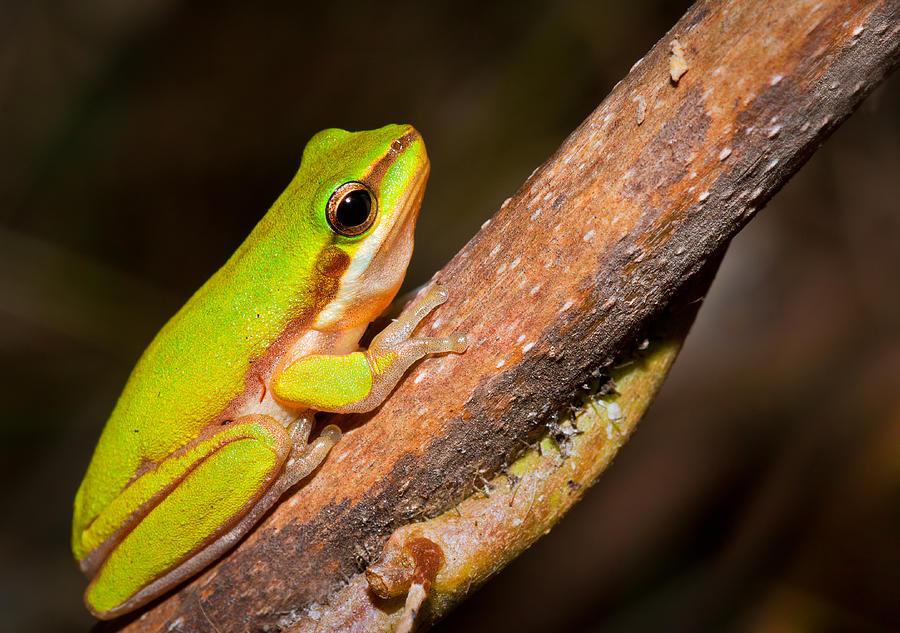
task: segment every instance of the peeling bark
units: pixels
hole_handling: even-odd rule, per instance
[[[421,334],[445,335],[455,330],[471,333],[467,353],[421,362],[377,413],[334,419],[347,433],[323,465],[220,562],[136,618],[110,623],[109,628],[179,631],[279,630],[301,624],[305,607],[324,602],[349,581],[371,599],[358,575],[396,529],[455,507],[484,478],[494,477],[544,432],[549,416],[567,405],[581,385],[623,355],[695,275],[722,253],[731,239],[900,60],[900,0],[700,0],[633,68],[624,80],[437,276],[450,289],[451,299],[424,323]],[[394,613],[398,604],[374,601],[375,607]]]

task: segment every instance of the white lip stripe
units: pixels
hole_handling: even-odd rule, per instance
[[[372,234],[368,236],[356,252],[350,265],[343,275],[336,295],[319,314],[313,326],[316,329],[326,329],[331,325],[340,321],[361,294],[376,295],[387,290],[387,288],[375,288],[366,274],[375,256],[406,223],[411,212],[409,202],[416,199],[424,181],[422,175],[418,174],[415,182],[397,202],[397,216],[393,222],[380,222]]]

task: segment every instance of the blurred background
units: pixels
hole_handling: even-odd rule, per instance
[[[450,258],[682,14],[688,1],[539,2],[261,3],[176,3],[169,0],[0,1],[0,398],[7,409],[0,419],[0,473],[7,510],[0,528],[0,629],[21,632],[85,631],[93,622],[80,604],[84,582],[68,550],[71,504],[94,443],[134,361],[159,327],[232,252],[294,174],[305,141],[321,127],[372,128],[390,122],[413,122],[426,138],[433,166],[408,281],[420,285]],[[476,630],[605,632],[710,631],[888,631],[900,629],[900,118],[900,81],[896,76],[877,91],[734,242],[669,381],[636,434],[601,481],[554,531],[436,628],[442,633]]]

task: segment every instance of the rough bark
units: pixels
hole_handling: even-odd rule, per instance
[[[392,531],[454,507],[485,477],[492,478],[541,436],[551,415],[565,407],[584,383],[627,351],[692,277],[726,248],[728,242],[896,65],[900,56],[900,0],[709,0],[696,3],[467,245],[435,278],[448,286],[452,298],[419,329],[423,334],[468,331],[471,343],[466,354],[422,361],[378,412],[337,421],[347,433],[320,469],[277,507],[229,556],[136,618],[110,625],[135,630],[276,630],[302,624],[305,607],[324,602],[349,581],[359,584],[365,560],[377,557]]]

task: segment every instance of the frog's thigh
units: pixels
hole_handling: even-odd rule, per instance
[[[88,588],[85,599],[95,611],[101,613],[116,607],[140,590],[144,585],[171,570],[233,524],[271,484],[279,473],[290,448],[289,441],[276,421],[260,416],[255,416],[226,427],[232,439],[201,460],[135,527],[111,553]]]

